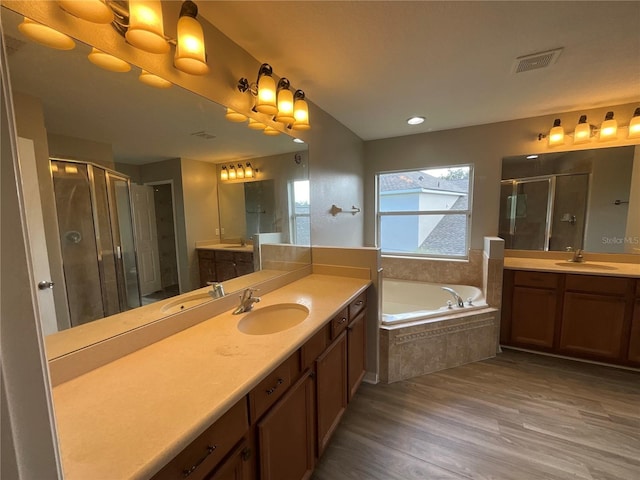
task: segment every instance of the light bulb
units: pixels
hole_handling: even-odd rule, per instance
[[[574,144],[586,143],[590,140],[591,136],[591,127],[589,123],[587,123],[587,115],[582,115],[579,120],[574,132]]]
[[[634,114],[629,124],[628,135],[629,138],[635,138],[640,137],[640,106],[634,112]]]
[[[564,130],[561,124],[560,119],[555,119],[553,126],[550,130],[548,137],[548,146],[555,146],[559,145],[564,144]]]
[[[605,141],[610,140],[617,138],[617,120],[613,119],[614,115],[610,110],[606,115],[604,120],[600,127],[599,140]]]
[[[160,0],[129,0],[129,26],[125,35],[127,42],[134,46],[150,53],[167,53],[169,50],[169,44],[164,36],[162,6]]]

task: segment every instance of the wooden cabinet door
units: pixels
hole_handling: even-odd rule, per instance
[[[314,465],[313,445],[314,441],[314,385],[311,374],[309,369],[266,415],[257,425],[259,452],[260,480],[297,480],[310,478]]]
[[[347,351],[346,332],[343,331],[321,356],[316,360],[317,424],[317,454],[321,456],[330,438],[338,424],[347,406]]]
[[[233,452],[225,462],[209,477],[205,480],[253,480],[255,476],[252,466],[251,458],[252,451],[246,438]]]
[[[350,401],[356,392],[365,374],[366,350],[366,332],[365,311],[363,311],[347,326],[347,337],[348,379],[348,400]]]
[[[635,302],[633,317],[632,322],[629,346],[628,359],[629,361],[640,363],[640,298],[637,298]],[[638,293],[640,293],[640,280],[638,283]]]
[[[624,298],[618,297],[566,292],[564,298],[564,302],[559,351],[586,357],[593,357],[607,359],[619,359],[622,350],[624,319],[626,302]]]
[[[554,290],[519,287],[515,286],[513,292],[511,311],[511,320],[510,341],[515,344],[549,348],[553,347],[556,312],[556,302],[557,296]]]

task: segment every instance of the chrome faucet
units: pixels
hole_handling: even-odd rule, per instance
[[[580,263],[585,261],[582,249],[578,249],[573,252],[572,260],[571,258],[569,261],[572,262]]]
[[[254,297],[253,294],[256,290],[251,288],[246,288],[240,298],[240,304],[232,313],[235,315],[242,313],[248,312],[253,308],[253,304],[260,302],[260,297]]]
[[[215,299],[224,297],[225,295],[224,289],[222,284],[218,282],[208,282],[206,283],[212,287],[212,289],[206,292],[211,296],[211,297]]]
[[[453,289],[449,287],[440,287],[444,290],[450,293],[454,298],[458,307],[464,307],[464,302],[461,296]]]

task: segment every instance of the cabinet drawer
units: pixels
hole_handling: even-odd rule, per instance
[[[606,294],[625,295],[632,279],[583,275],[576,275],[568,274],[566,280],[566,285],[565,289],[571,291],[589,292],[599,294]]]
[[[215,252],[211,250],[198,250],[198,258],[202,260],[204,259],[209,260],[214,260],[215,258]]]
[[[544,288],[555,289],[558,285],[558,274],[541,272],[525,271],[516,271],[514,277],[514,284],[518,286],[523,286],[539,288]]]
[[[257,385],[249,394],[249,405],[252,424],[256,422],[286,391],[290,386],[297,375],[298,371],[298,352],[297,352],[286,360]]]
[[[215,255],[216,261],[226,261],[233,262],[234,260],[234,252],[230,251],[216,250]]]
[[[331,321],[331,340],[335,339],[340,333],[346,329],[348,322],[348,307],[346,307],[338,313]]]
[[[349,304],[348,308],[349,320],[353,321],[356,317],[366,306],[366,296],[368,292],[364,291]]]
[[[189,480],[198,480],[206,477],[234,447],[246,433],[249,427],[246,398],[243,398],[171,461],[159,472],[154,476],[152,480],[164,480],[189,478]]]
[[[315,360],[326,350],[330,340],[330,326],[326,325],[301,347],[301,367],[303,371],[312,365]]]

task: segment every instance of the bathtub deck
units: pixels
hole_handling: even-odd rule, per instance
[[[498,346],[498,310],[491,307],[449,315],[443,319],[384,326],[380,327],[380,380],[386,384],[489,358],[495,356]]]

